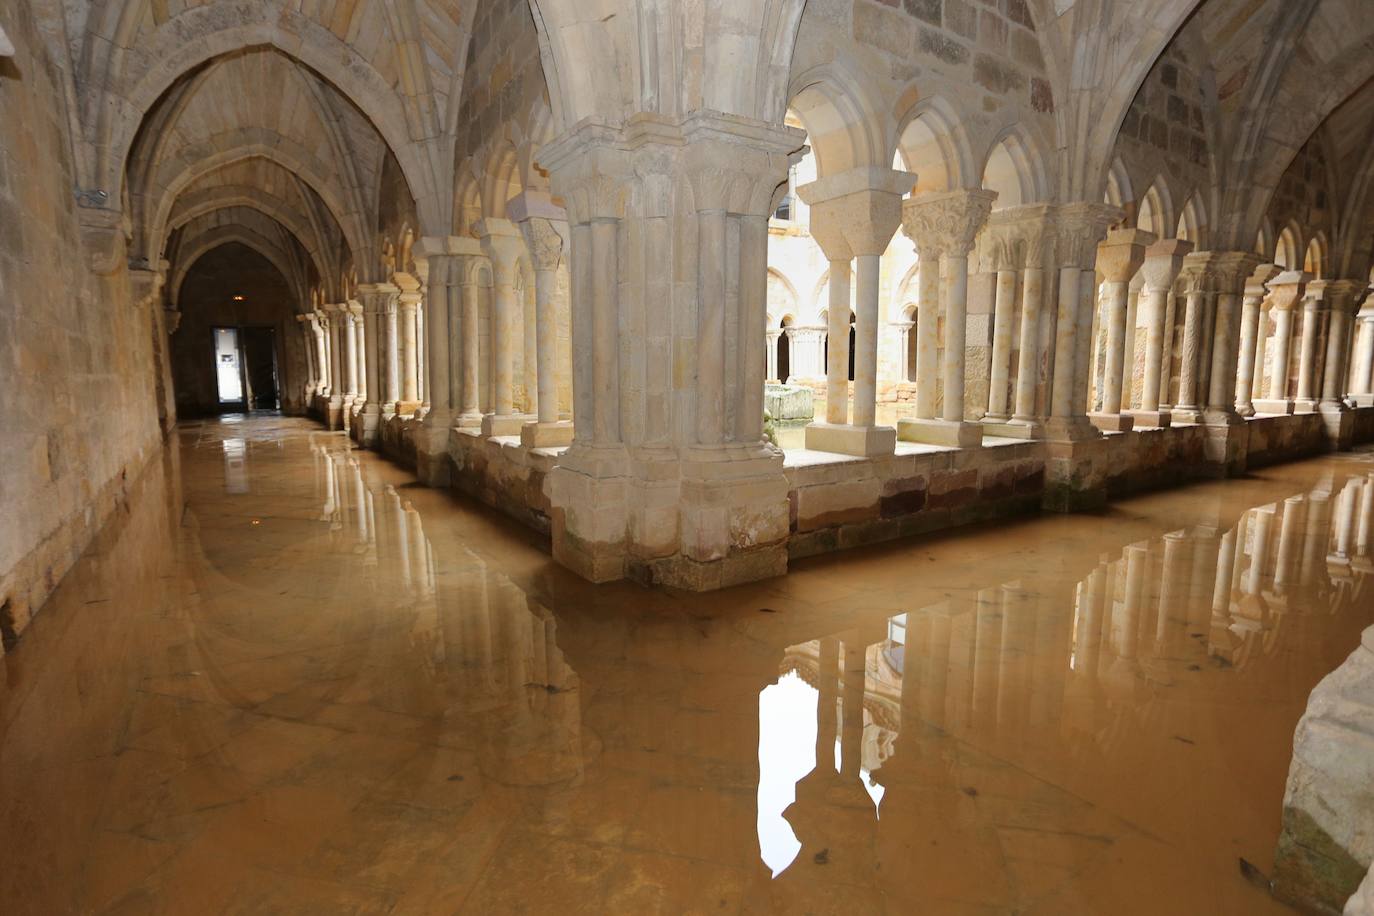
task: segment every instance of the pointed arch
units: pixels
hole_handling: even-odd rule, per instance
[[[1208,224],[1204,205],[1199,194],[1194,193],[1187,201],[1179,217],[1176,232],[1176,237],[1193,243],[1195,250],[1205,250],[1208,246]]]
[[[982,187],[999,193],[994,208],[1000,209],[1040,202],[1046,198],[1048,189],[1042,159],[1021,125],[1015,123],[1002,132],[992,146],[984,160],[982,171]]]
[[[948,190],[970,187],[975,176],[981,176],[981,172],[976,168],[967,135],[956,112],[950,104],[936,95],[918,101],[900,117],[895,156],[899,157],[905,169],[918,174],[913,193]]]
[[[1312,275],[1314,279],[1328,279],[1329,263],[1329,245],[1324,230],[1318,230],[1310,240],[1304,254],[1302,269]]]
[[[1106,188],[1104,194],[1104,202],[1123,210],[1125,222],[1132,223],[1136,220],[1138,207],[1136,195],[1128,172],[1119,157],[1114,157],[1106,176]]]
[[[1164,175],[1157,176],[1140,200],[1136,217],[1137,228],[1154,233],[1158,239],[1173,238],[1177,225],[1172,199],[1167,180]]]
[[[1302,269],[1304,248],[1301,229],[1295,221],[1290,220],[1280,232],[1274,251],[1273,262],[1287,270],[1295,270]]]
[[[889,160],[885,153],[887,142],[883,135],[881,110],[871,101],[875,94],[865,89],[855,76],[838,63],[829,63],[808,70],[796,76],[789,85],[788,110],[795,113],[806,131],[817,163],[818,176],[836,174],[861,166],[886,166]]]

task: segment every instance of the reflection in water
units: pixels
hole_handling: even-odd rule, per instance
[[[1228,694],[1244,683],[1262,696],[1266,679],[1285,677],[1285,655],[1324,635],[1323,619],[1337,618],[1346,608],[1365,606],[1374,523],[1374,474],[1327,479],[1312,491],[1246,510],[1230,529],[1195,524],[1102,556],[1088,574],[1066,589],[1053,575],[1027,575],[889,618],[886,633],[851,630],[787,648],[778,681],[760,693],[758,839],[761,857],[776,878],[807,857],[872,859],[881,884],[898,874],[884,870],[884,849],[940,844],[961,856],[1002,858],[1008,845],[1002,827],[980,836],[976,817],[958,816],[961,803],[981,793],[957,774],[965,768],[949,754],[991,754],[987,763],[1035,770],[1066,754],[1074,771],[1091,759],[1110,766],[1139,767],[1142,742],[1156,738],[1195,745],[1186,734],[1160,734],[1176,711],[1161,706],[1174,692],[1194,690],[1200,698]],[[1069,804],[1046,789],[1041,805]],[[938,832],[920,823],[933,817],[943,825]]]

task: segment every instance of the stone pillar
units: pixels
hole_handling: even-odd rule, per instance
[[[1260,259],[1254,254],[1242,252],[1226,252],[1215,255],[1212,262],[1216,289],[1216,297],[1210,355],[1204,354],[1204,359],[1210,361],[1204,416],[1205,421],[1211,425],[1234,425],[1239,419],[1235,409],[1242,296],[1247,285],[1253,278]]]
[[[767,364],[766,378],[771,383],[782,383],[786,380],[778,378],[779,358],[778,346],[784,329],[770,327],[766,332]],[[791,343],[789,334],[789,344]]]
[[[977,236],[989,217],[997,193],[981,190],[924,193],[906,200],[902,207],[903,231],[915,244],[922,263],[922,288],[925,284],[925,265],[938,252],[942,279],[940,297],[945,317],[945,346],[943,356],[943,414],[941,420],[923,416],[899,421],[898,434],[903,440],[958,447],[981,445],[983,426],[965,421],[964,398],[966,355],[968,257]],[[924,296],[919,306],[920,318],[924,322],[928,306]],[[918,380],[918,399],[921,385],[924,378]],[[918,347],[925,345],[918,335]]]
[[[458,267],[461,304],[454,321],[454,336],[458,342],[458,351],[455,361],[458,366],[457,402],[455,406],[458,412],[456,425],[461,428],[480,428],[482,423],[481,394],[483,367],[481,356],[481,325],[480,316],[482,289],[490,284],[490,266],[476,238],[450,239],[451,245],[460,258]]]
[[[537,419],[521,427],[521,442],[527,448],[552,448],[570,445],[573,437],[573,423],[559,420],[557,367],[558,363],[557,270],[562,260],[565,242],[569,232],[564,208],[555,205],[546,193],[528,191],[508,203],[508,211],[522,232],[534,271],[536,304],[535,313],[536,382],[537,390]]]
[[[492,397],[491,412],[483,417],[482,432],[484,436],[517,436],[528,418],[514,410],[514,353],[517,342],[514,331],[516,316],[523,313],[523,306],[516,295],[515,284],[519,260],[525,253],[524,241],[518,228],[507,219],[489,218],[478,222],[474,228],[491,263],[493,277],[490,330],[492,377]]]
[[[997,253],[993,268],[996,277],[992,344],[988,403],[984,418],[988,422],[1006,422],[1011,416],[1009,390],[1017,277],[1007,252],[1003,250]]]
[[[1120,229],[1109,232],[1106,239],[1098,245],[1095,272],[1103,277],[1104,319],[1106,327],[1106,347],[1103,363],[1102,411],[1089,417],[1091,421],[1099,430],[1126,432],[1132,429],[1133,419],[1130,413],[1123,413],[1123,377],[1126,361],[1128,302],[1131,280],[1143,264],[1146,248],[1157,240],[1153,234],[1139,229]]]
[[[1351,384],[1351,398],[1357,408],[1374,406],[1374,358],[1374,302],[1369,301],[1374,297],[1367,297],[1366,303],[1355,316],[1356,332],[1352,356],[1354,368]]]
[[[355,303],[346,301],[339,316],[342,327],[341,332],[344,348],[344,412],[346,421],[350,419],[351,411],[359,393],[359,383],[358,379],[359,365],[354,309]]]
[[[767,220],[774,190],[787,176],[791,155],[802,148],[801,132],[738,116],[699,111],[679,117],[637,116],[616,127],[585,121],[541,149],[541,160],[569,211],[575,416],[574,439],[546,479],[555,559],[587,578],[602,581],[631,576],[643,581],[701,590],[777,575],[786,570],[789,508],[781,453],[762,439],[762,395],[766,325]]]
[[[1299,271],[1283,271],[1268,282],[1270,310],[1274,323],[1270,384],[1267,398],[1255,399],[1254,405],[1256,412],[1268,414],[1291,414],[1294,410],[1294,403],[1288,396],[1288,385],[1294,311],[1295,304],[1302,298],[1309,275]]]
[[[1352,349],[1351,337],[1357,311],[1367,283],[1350,280],[1338,280],[1329,282],[1326,290],[1330,313],[1323,378],[1319,408],[1331,443],[1336,449],[1349,449],[1354,443],[1354,417],[1346,400],[1346,384],[1349,374],[1349,359]]]
[[[1317,395],[1319,382],[1317,372],[1323,315],[1329,305],[1327,294],[1328,281],[1319,279],[1308,282],[1302,305],[1303,316],[1299,354],[1299,367],[1294,407],[1295,413],[1310,413],[1316,411],[1318,403]]]
[[[826,421],[807,424],[806,448],[862,456],[891,454],[895,449],[896,430],[876,425],[876,408],[879,307],[879,262],[901,220],[902,194],[910,189],[916,177],[909,173],[879,168],[860,168],[824,177],[797,189],[798,196],[810,206],[811,232],[831,263]],[[847,417],[847,349],[849,306],[848,283],[842,282],[851,256],[857,260],[855,291],[855,332],[853,417]]]
[[[388,419],[398,413],[401,399],[401,376],[399,362],[399,302],[400,290],[398,286],[387,298],[384,305],[383,349],[385,372],[385,399],[383,405],[383,416]]]
[[[1135,379],[1137,360],[1139,321],[1139,303],[1144,284],[1143,274],[1138,270],[1128,283],[1128,301],[1126,319],[1126,330],[1124,344],[1124,358],[1122,368],[1122,408],[1128,412],[1136,405],[1137,393]]]
[[[423,237],[415,244],[414,253],[417,270],[424,286],[426,308],[425,335],[428,405],[422,424],[416,435],[416,475],[429,486],[447,486],[451,479],[451,463],[448,456],[449,437],[455,421],[455,406],[453,402],[454,378],[451,360],[451,344],[456,317],[462,266],[455,250],[457,239],[448,237]]]
[[[324,306],[325,316],[324,320],[327,332],[327,342],[330,388],[330,392],[328,404],[327,423],[329,429],[336,430],[345,428],[343,419],[345,384],[344,376],[345,370],[344,340],[343,329],[347,307],[342,302]]]
[[[366,369],[364,323],[362,303],[356,300],[350,300],[349,305],[351,327],[353,339],[353,354],[354,402],[355,413],[361,410],[366,398]]]
[[[1215,294],[1214,256],[1212,252],[1193,252],[1185,257],[1181,277],[1185,304],[1180,363],[1179,389],[1177,400],[1171,412],[1174,421],[1197,423],[1202,419],[1202,406],[1206,399],[1206,392],[1202,390],[1203,360],[1207,359],[1206,340],[1210,335],[1204,326],[1209,309],[1208,299]]]
[[[1011,419],[1003,423],[990,418],[984,421],[984,432],[993,435],[1020,438],[1035,438],[1043,434],[1043,425],[1036,406],[1040,377],[1041,356],[1040,339],[1045,291],[1045,266],[1053,254],[1057,237],[1053,222],[1053,209],[1048,204],[999,209],[990,214],[986,230],[992,246],[1002,246],[1013,267],[1020,270],[1021,302],[1021,321],[1019,329],[1017,370]]]
[[[1120,210],[1107,205],[1094,203],[1076,203],[1059,207],[1057,223],[1058,233],[1059,288],[1054,340],[1055,344],[1050,417],[1046,430],[1047,438],[1062,442],[1072,442],[1100,437],[1100,433],[1087,419],[1086,408],[1088,381],[1088,350],[1095,298],[1092,293],[1097,246],[1111,224],[1120,218]],[[1051,479],[1060,471],[1076,478],[1070,467],[1073,463],[1070,458],[1050,472]]]
[[[791,366],[790,378],[797,380],[814,380],[824,377],[822,362],[825,328],[820,326],[794,326],[784,330],[790,342]]]
[[[1168,324],[1168,295],[1182,269],[1185,258],[1192,250],[1192,242],[1176,239],[1167,239],[1156,242],[1146,249],[1141,269],[1145,279],[1141,305],[1147,330],[1140,408],[1131,412],[1137,426],[1168,427],[1172,420],[1171,412],[1161,409],[1161,387],[1164,376],[1163,362],[1166,340],[1173,330]]]
[[[1254,381],[1257,370],[1262,374],[1261,353],[1259,345],[1263,303],[1267,295],[1266,283],[1280,272],[1280,268],[1273,264],[1260,264],[1246,282],[1242,303],[1239,348],[1235,392],[1235,405],[1238,416],[1249,417],[1254,415],[1253,395]]]
[[[422,296],[418,288],[403,288],[397,298],[399,329],[399,360],[400,380],[398,412],[404,415],[413,414],[420,405],[418,379],[418,336],[417,315]]]
[[[1269,357],[1268,344],[1272,326],[1272,296],[1266,291],[1266,296],[1261,302],[1257,333],[1251,391],[1249,401],[1252,416],[1254,412],[1254,401],[1264,398],[1267,391],[1265,372]]]
[[[356,435],[359,445],[370,446],[376,444],[383,403],[381,327],[386,303],[396,289],[389,284],[363,284],[358,287],[358,294],[362,301],[365,378],[365,400],[361,415],[361,425]]]
[[[306,377],[304,389],[307,410],[319,384],[319,372],[317,364],[316,350],[314,333],[310,323],[313,317],[308,314],[300,314],[295,316],[303,341],[306,360]]]

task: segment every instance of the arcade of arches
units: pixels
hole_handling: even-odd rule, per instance
[[[879,542],[941,544],[937,531],[1038,513],[1109,512],[1116,501],[1212,478],[1222,489],[1300,459],[1347,470],[1316,485],[1338,514],[1321,522],[1355,615],[1371,611],[1365,580],[1374,479],[1359,463],[1374,435],[1374,35],[1367,0],[161,0],[10,0],[0,15],[0,630],[12,649],[67,574],[188,435],[233,410],[271,429],[278,412],[317,423],[324,465],[355,454],[499,510],[547,544],[563,578],[709,591],[864,561]],[[1374,857],[1372,835],[1311,811],[1374,811],[1369,762],[1311,752],[1312,771],[1366,787],[1338,805],[1295,776],[1284,816],[1291,858],[1346,855],[1284,866],[1291,898],[1337,908]],[[1200,522],[1220,596],[1231,576],[1238,608],[1291,567],[1287,493],[1227,527]],[[798,641],[787,668],[828,699],[837,684],[817,672],[884,657],[916,624],[903,616],[884,639]],[[1374,740],[1374,631],[1369,632],[1314,722]],[[1159,571],[1128,548],[1079,582],[1076,613],[1101,616],[1104,593]],[[350,504],[361,556],[377,546],[373,497],[360,486]],[[897,711],[870,713],[909,734],[908,682],[884,687]],[[1030,585],[991,587],[1008,627]],[[837,745],[869,707],[844,694]],[[1136,639],[1109,620],[1111,651],[1135,653]],[[944,609],[922,617],[926,643],[950,626]],[[1158,561],[1187,565],[1170,533]],[[1314,526],[1304,498],[1291,538]],[[964,726],[981,727],[975,682]],[[1150,646],[1171,644],[1162,609]],[[1046,638],[1075,641],[1076,623]]]

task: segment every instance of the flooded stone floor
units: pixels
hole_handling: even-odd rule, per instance
[[[0,913],[1097,913],[1260,914],[1285,911],[1240,873],[1240,858],[1270,871],[1293,730],[1311,688],[1355,647],[1374,610],[1368,579],[1374,520],[1374,455],[1339,456],[1117,503],[1103,514],[1026,519],[799,562],[787,577],[705,596],[586,584],[554,565],[537,537],[470,501],[415,485],[409,474],[308,421],[270,416],[187,424],[11,653],[0,661]]]

